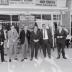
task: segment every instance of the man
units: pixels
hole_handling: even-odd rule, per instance
[[[62,54],[63,58],[66,59],[67,59],[65,56],[65,52],[64,47],[65,49],[65,44],[67,33],[61,26],[62,25],[58,25],[58,28],[55,35],[56,35],[55,38],[56,36],[57,45],[58,55],[57,59],[59,59],[62,52]]]
[[[1,62],[2,62],[6,61],[4,59],[4,39],[5,41],[4,33],[2,29],[2,25],[0,23],[0,45],[1,57]]]
[[[16,58],[17,54],[17,41],[19,36],[14,26],[12,24],[11,29],[8,33],[8,39],[9,51],[9,61],[10,63],[13,57],[15,58],[13,59],[18,59]]]
[[[30,42],[31,46],[31,60],[33,60],[34,54],[35,51],[35,58],[37,61],[38,57],[38,52],[40,43],[39,42],[41,38],[41,33],[39,29],[38,28],[37,24],[35,22],[35,25],[33,31],[32,30],[30,38],[31,40],[31,44]]]
[[[51,59],[51,51],[52,39],[52,34],[50,30],[51,29],[47,29],[45,24],[42,24],[42,29],[43,27],[42,32],[42,44],[43,54],[46,59],[46,50],[48,54],[49,59],[50,57]]]
[[[19,38],[20,38],[20,42],[22,49],[22,60],[20,61],[24,61],[24,59],[27,59],[28,45],[28,41],[30,34],[29,36],[29,31],[27,30],[28,28],[28,26],[25,26],[23,30],[21,30]]]

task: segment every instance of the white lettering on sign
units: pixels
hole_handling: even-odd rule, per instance
[[[37,5],[49,6],[57,6],[57,0],[40,0],[38,4],[37,2]]]

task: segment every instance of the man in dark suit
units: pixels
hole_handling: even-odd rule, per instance
[[[6,61],[4,59],[4,46],[3,48],[4,44],[4,39],[5,41],[4,33],[2,29],[2,25],[0,25],[0,45],[1,57],[1,62],[2,62]]]
[[[41,34],[40,30],[39,30],[37,25],[35,25],[33,31],[32,30],[30,38],[31,42],[31,60],[33,60],[34,52],[35,50],[35,57],[36,61],[38,58],[37,58],[39,47],[40,43],[39,42],[41,38],[42,35]]]
[[[55,35],[57,43],[58,56],[57,59],[59,59],[62,52],[62,55],[65,60],[66,59],[65,54],[65,49],[64,51],[65,45],[65,44],[67,33],[62,27],[61,25],[58,25],[58,28]]]
[[[24,58],[20,61],[24,61],[24,59],[27,59],[28,45],[30,38],[30,32],[27,30],[28,28],[26,25],[23,30],[21,30],[19,38],[20,38],[20,42],[22,49],[22,58]]]
[[[44,57],[46,57],[46,50],[48,54],[49,59],[50,57],[51,59],[51,51],[52,39],[52,34],[50,29],[47,29],[45,24],[42,24],[43,29],[42,30],[42,48]]]

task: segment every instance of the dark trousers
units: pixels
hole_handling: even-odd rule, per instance
[[[33,60],[34,54],[35,51],[35,58],[37,58],[39,46],[39,43],[32,43],[31,46],[31,57]]]
[[[71,39],[67,39],[65,43],[66,43],[67,49],[69,47],[70,43],[69,44],[70,40]]]
[[[1,59],[2,63],[4,60],[4,48],[2,44],[2,46],[0,45],[1,57]]]
[[[42,48],[44,57],[46,57],[46,50],[50,59],[51,56],[51,49],[50,44],[48,40],[43,40],[43,43]]]
[[[58,56],[60,57],[61,52],[62,54],[62,56],[65,57],[65,44],[61,43],[57,43],[57,44]]]

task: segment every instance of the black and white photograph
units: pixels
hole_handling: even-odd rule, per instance
[[[72,72],[72,0],[0,0],[0,72]]]

